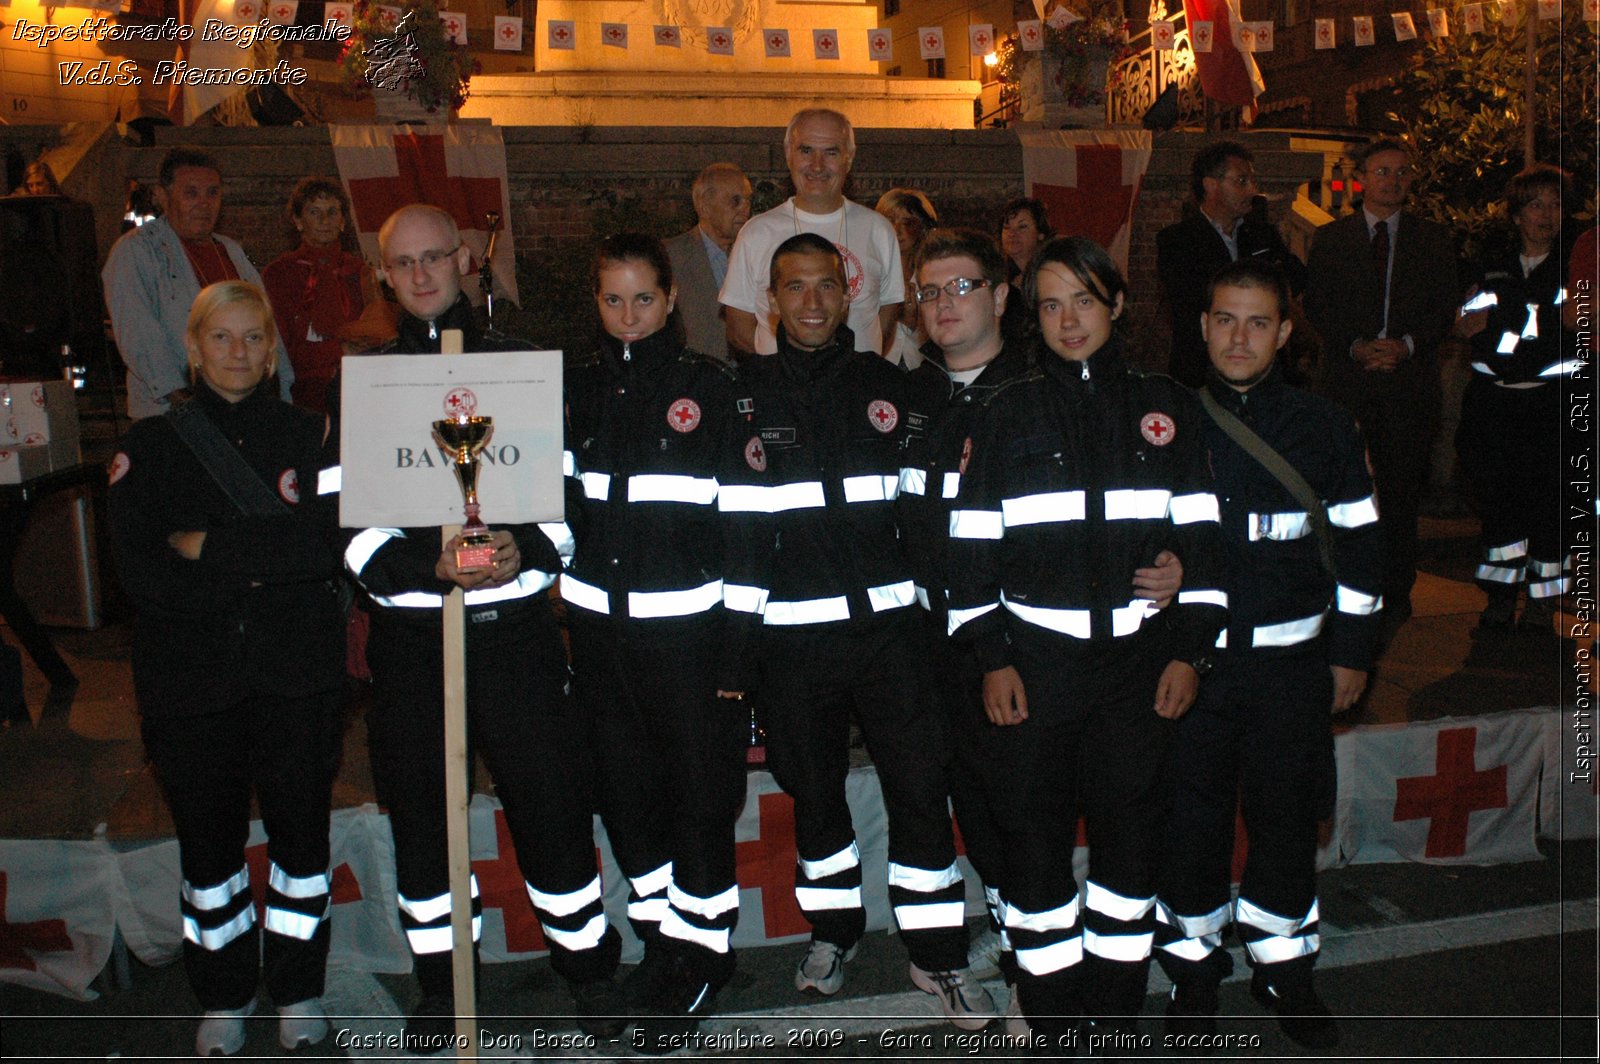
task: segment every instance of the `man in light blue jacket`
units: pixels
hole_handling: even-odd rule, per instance
[[[164,413],[173,401],[187,397],[191,382],[184,338],[190,308],[202,287],[219,281],[237,279],[261,286],[261,278],[238,242],[213,232],[222,204],[222,183],[219,165],[208,153],[175,146],[162,160],[155,197],[164,215],[124,234],[112,248],[102,273],[103,290],[120,354],[127,367],[128,413],[133,420]],[[281,397],[289,402],[293,371],[280,339],[276,359]]]

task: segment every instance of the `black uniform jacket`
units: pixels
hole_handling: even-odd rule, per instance
[[[944,368],[944,354],[931,342],[923,347],[924,362],[909,376],[921,395],[917,405],[931,414],[927,435],[911,442],[910,457],[902,472],[898,504],[900,524],[912,560],[919,600],[928,609],[940,633],[947,631],[949,515],[956,499],[977,414],[984,402],[1006,383],[1028,369],[1024,349],[1011,344],[1003,348],[970,384],[957,387]]]
[[[1226,653],[1271,656],[1292,653],[1319,634],[1325,635],[1328,663],[1365,671],[1372,667],[1378,635],[1382,568],[1382,538],[1363,441],[1350,415],[1332,403],[1286,384],[1280,367],[1242,394],[1214,377],[1206,384],[1213,396],[1289,462],[1311,486],[1328,511],[1337,581],[1322,562],[1320,548],[1303,507],[1267,469],[1206,417],[1205,424],[1221,513],[1229,610]]]
[[[909,376],[874,354],[855,351],[852,332],[842,325],[830,345],[814,352],[792,348],[780,327],[777,354],[745,361],[740,374],[754,400],[760,439],[769,465],[770,483],[757,495],[762,510],[775,515],[776,543],[768,558],[766,625],[812,625],[886,617],[917,604],[911,564],[897,525],[894,505],[909,441],[925,429],[927,415],[916,408]]]
[[[639,625],[659,632],[700,623],[726,624],[726,632],[713,636],[725,648],[723,688],[744,690],[744,658],[760,624],[758,583],[770,545],[770,517],[740,504],[742,488],[765,482],[766,457],[754,423],[752,399],[738,387],[733,368],[683,346],[670,326],[630,345],[605,336],[599,349],[570,367],[567,376],[567,513],[577,549],[561,585],[563,598],[580,615]]]
[[[397,623],[435,631],[439,629],[443,597],[457,586],[434,575],[442,546],[438,527],[396,529],[346,529],[345,565],[369,597],[377,624]],[[547,592],[560,572],[563,554],[571,556],[571,537],[565,523],[494,525],[492,506],[487,512],[491,528],[503,527],[511,531],[520,550],[522,570],[516,580],[500,587],[466,592],[467,640],[473,645],[493,645],[516,634],[509,622],[530,610],[548,610]],[[531,350],[533,346],[525,341],[482,335],[464,294],[436,320],[429,322],[402,313],[396,338],[372,354],[438,354],[443,329],[462,328],[465,351],[474,352]],[[330,388],[328,410],[339,411],[339,377]],[[330,436],[330,446],[336,449],[339,438],[337,428]]]
[[[1481,292],[1466,305],[1488,308],[1487,326],[1472,338],[1471,365],[1476,374],[1509,384],[1535,382],[1546,383],[1574,373],[1580,364],[1576,352],[1575,335],[1562,327],[1560,302],[1564,292],[1564,265],[1558,252],[1553,251],[1525,277],[1518,254],[1513,251],[1492,259],[1476,271],[1473,282]]]
[[[1066,650],[1100,653],[1154,621],[1152,604],[1132,597],[1131,574],[1170,549],[1184,561],[1184,586],[1165,614],[1171,658],[1191,661],[1208,650],[1225,619],[1226,597],[1221,586],[1217,508],[1207,465],[1202,415],[1194,394],[1168,377],[1131,371],[1115,336],[1085,362],[1068,362],[1041,346],[1037,368],[1003,385],[982,408],[973,431],[971,452],[951,517],[949,627],[955,638],[974,640],[985,672],[1011,665],[1008,630],[1022,623],[1073,637]]]
[[[132,659],[139,708],[149,718],[215,713],[252,696],[303,696],[337,687],[343,675],[345,639],[335,584],[339,566],[336,515],[315,492],[326,424],[323,416],[279,401],[275,379],[233,404],[200,382],[191,400],[211,419],[290,512],[280,517],[243,516],[164,416],[141,419],[127,432],[111,465],[108,497],[112,548],[121,581],[135,608]],[[204,530],[206,537],[198,560],[184,559],[168,542],[169,534]]]

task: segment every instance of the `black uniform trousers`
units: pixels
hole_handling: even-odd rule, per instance
[[[598,759],[600,810],[618,862],[631,885],[628,913],[637,934],[653,947],[660,941],[681,953],[697,976],[720,988],[736,967],[730,937],[739,916],[734,831],[746,797],[747,704],[716,697],[722,609],[688,620],[657,620],[630,628],[572,607],[569,613],[574,669],[574,694],[589,727]]]
[[[1232,964],[1218,944],[1231,914],[1253,967],[1270,966],[1274,984],[1282,986],[1312,969],[1319,946],[1315,885],[1318,820],[1326,804],[1324,783],[1331,751],[1332,675],[1320,639],[1285,657],[1226,653],[1203,683],[1197,704],[1181,719],[1172,775],[1173,806],[1161,887],[1160,962],[1172,980],[1222,981]],[[1235,912],[1229,914],[1236,814],[1241,811],[1249,845]]]
[[[807,626],[768,626],[763,630],[760,705],[767,731],[768,764],[777,782],[794,800],[798,859],[796,895],[817,939],[849,949],[864,934],[866,917],[861,898],[862,873],[846,794],[852,709],[879,779],[888,821],[889,899],[912,963],[928,972],[965,968],[968,942],[964,916],[964,885],[957,869],[945,776],[947,757],[943,712],[930,693],[924,621],[912,608],[863,621]]]
[[[986,903],[998,931],[998,901],[1004,867],[1004,856],[998,825],[980,780],[981,761],[978,755],[988,725],[981,708],[983,675],[971,644],[953,642],[930,628],[930,644],[926,661],[933,672],[933,693],[942,707],[950,740],[948,744],[947,787],[966,855],[986,889]]]
[[[1010,627],[1015,663],[1027,696],[1029,717],[1019,724],[983,726],[980,773],[1006,858],[1001,884],[1005,928],[1017,958],[1017,988],[1025,1015],[1036,1031],[1052,1039],[1068,1034],[1080,1012],[1106,1019],[1137,1016],[1145,995],[1155,920],[1156,875],[1165,826],[1164,771],[1174,723],[1158,716],[1153,708],[1158,680],[1169,659],[1166,641],[1148,630],[1119,640],[1101,652],[1086,652],[1075,639],[1019,622]],[[1080,899],[1072,863],[1080,815],[1086,821],[1089,862],[1088,886]]]
[[[592,768],[579,715],[566,693],[568,675],[565,654],[548,600],[541,594],[523,611],[481,623],[497,626],[489,639],[474,631],[474,610],[468,609],[466,658],[469,755],[482,754],[501,802],[524,881],[545,898],[533,897],[555,971],[573,984],[610,977],[620,956],[620,938],[605,926],[595,855]],[[398,622],[376,610],[368,650],[376,703],[368,719],[371,763],[377,795],[388,812],[395,845],[398,892],[402,900],[401,921],[416,961],[424,994],[448,994],[451,989],[442,658],[438,630]]]
[[[340,694],[337,690],[298,698],[252,698],[216,713],[178,717],[144,716],[141,734],[172,814],[179,843],[183,886],[180,903],[185,928],[183,955],[190,983],[205,1011],[240,1009],[254,999],[263,960],[267,987],[276,1005],[282,1006],[322,996],[329,939],[329,823],[332,779],[341,733]],[[245,851],[254,792],[268,837],[269,881],[265,887],[264,948],[258,931]]]
[[[1488,594],[1515,597],[1520,584],[1526,579],[1530,598],[1554,598],[1563,590],[1562,510],[1564,474],[1573,472],[1562,468],[1563,381],[1554,381],[1531,388],[1502,387],[1476,372],[1464,395],[1456,445],[1461,467],[1481,520],[1484,558],[1476,573],[1478,581]]]

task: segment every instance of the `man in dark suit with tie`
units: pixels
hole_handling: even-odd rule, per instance
[[[1272,266],[1283,274],[1295,296],[1304,289],[1305,267],[1290,253],[1273,225],[1251,214],[1258,190],[1251,151],[1238,141],[1218,141],[1196,154],[1191,167],[1191,190],[1198,209],[1191,216],[1158,232],[1158,268],[1164,299],[1171,315],[1170,375],[1189,386],[1198,387],[1205,381],[1210,365],[1199,323],[1206,310],[1205,299],[1210,277],[1233,261],[1249,260]]]
[[[752,188],[739,166],[721,161],[708,166],[697,176],[691,192],[698,222],[693,228],[665,242],[678,292],[677,305],[684,321],[687,346],[726,363],[730,359],[718,295],[726,275],[729,251],[739,230],[750,216]]]
[[[1308,266],[1307,315],[1325,343],[1317,372],[1317,391],[1346,407],[1357,418],[1368,441],[1385,537],[1386,567],[1383,590],[1389,634],[1411,614],[1410,593],[1416,577],[1418,500],[1426,477],[1431,440],[1438,427],[1441,393],[1437,347],[1451,326],[1460,298],[1457,253],[1453,235],[1445,228],[1402,210],[1417,169],[1409,149],[1401,140],[1383,137],[1355,153],[1355,175],[1365,188],[1361,210],[1324,225],[1316,234]]]

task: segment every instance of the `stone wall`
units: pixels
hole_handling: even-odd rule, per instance
[[[633,128],[593,129],[505,127],[522,312],[510,315],[509,330],[552,346],[583,346],[593,337],[594,315],[586,292],[589,255],[597,238],[631,227],[670,236],[694,222],[688,192],[693,176],[710,161],[725,160],[740,164],[756,186],[757,209],[773,205],[790,194],[778,128]],[[1022,151],[1012,131],[861,130],[849,196],[870,206],[891,186],[914,186],[928,193],[945,224],[995,229],[997,207],[1022,191]],[[239,238],[259,265],[292,246],[282,207],[292,183],[303,174],[335,172],[326,128],[162,130],[155,148],[117,147],[115,154],[129,177],[151,181],[166,147],[181,140],[217,153],[226,171],[225,204],[220,230]],[[1159,136],[1136,215],[1131,248],[1127,322],[1137,359],[1153,369],[1164,365],[1167,328],[1155,268],[1155,233],[1182,216],[1191,156],[1207,139],[1203,135],[1172,133]],[[1321,156],[1290,150],[1287,134],[1248,134],[1275,220],[1286,216],[1298,186],[1321,175]],[[121,203],[105,202],[100,209],[120,213]]]

